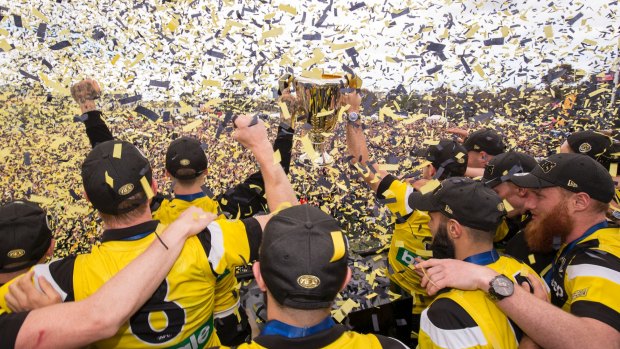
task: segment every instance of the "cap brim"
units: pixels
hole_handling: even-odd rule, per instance
[[[491,179],[485,179],[484,176],[481,180],[482,183],[486,186],[490,188],[493,188],[502,183],[502,181],[500,177],[493,178]]]
[[[433,194],[432,193],[422,194],[419,192],[414,192],[409,195],[408,200],[409,207],[415,210],[432,212],[439,211],[441,208],[437,203]]]
[[[542,179],[536,176],[531,173],[517,173],[509,177],[509,180],[516,185],[523,188],[543,188],[554,187],[558,186],[558,185],[548,181]]]

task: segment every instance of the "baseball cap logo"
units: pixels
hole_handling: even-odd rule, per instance
[[[190,164],[190,160],[186,159],[182,159],[181,161],[180,159],[180,165],[184,166],[188,166]]]
[[[445,205],[444,210],[446,212],[450,214],[453,214],[453,212],[451,208],[447,205]]]
[[[489,175],[492,175],[494,171],[494,165],[487,165],[486,167],[489,173]]]
[[[584,143],[580,145],[578,149],[580,153],[585,153],[589,152],[592,148],[592,146],[588,143]]]
[[[567,186],[575,188],[579,187],[578,186],[574,181],[570,180],[569,180],[567,184]]]
[[[7,255],[9,258],[16,259],[21,257],[25,255],[25,250],[21,249],[15,249],[8,252]]]
[[[542,169],[544,173],[549,173],[556,165],[556,163],[546,160],[542,160],[539,164],[539,165]]]
[[[304,288],[309,289],[313,289],[319,286],[320,284],[320,279],[317,277],[313,275],[301,275],[297,280],[298,285],[299,285]]]
[[[132,192],[134,188],[134,185],[130,183],[123,185],[118,191],[119,194],[122,195],[126,195]]]

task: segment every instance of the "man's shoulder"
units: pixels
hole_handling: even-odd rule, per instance
[[[457,292],[455,291],[448,291],[439,298],[435,300],[423,313],[422,317],[428,319],[433,326],[445,330],[458,330],[478,326],[477,324],[470,314],[458,303],[454,300],[452,292]],[[478,291],[465,291],[464,294],[470,294]]]

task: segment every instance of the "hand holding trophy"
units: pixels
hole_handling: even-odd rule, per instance
[[[297,77],[287,74],[279,79],[279,92],[283,97],[287,88],[292,96],[295,91],[296,97],[295,107],[289,111],[293,121],[301,117],[310,125],[309,138],[315,151],[319,156],[312,160],[310,154],[303,154],[300,158],[302,162],[317,166],[324,166],[333,163],[333,158],[326,149],[327,134],[333,131],[338,120],[338,112],[341,106],[340,102],[344,89],[352,88],[359,89],[362,83],[358,77],[350,75],[323,74],[319,77]]]

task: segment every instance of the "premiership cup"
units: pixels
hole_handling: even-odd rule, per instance
[[[357,89],[361,87],[361,81],[357,76],[347,75],[323,74],[319,77],[297,77],[287,74],[279,79],[279,92],[289,87],[292,93],[296,93],[297,105],[291,116],[294,121],[299,118],[304,120],[310,125],[309,138],[316,154],[309,154],[305,153],[300,156],[300,160],[304,163],[316,166],[324,166],[333,163],[333,159],[326,148],[328,138],[326,134],[331,133],[334,129],[338,120],[340,106],[339,101],[344,89],[350,88]]]

